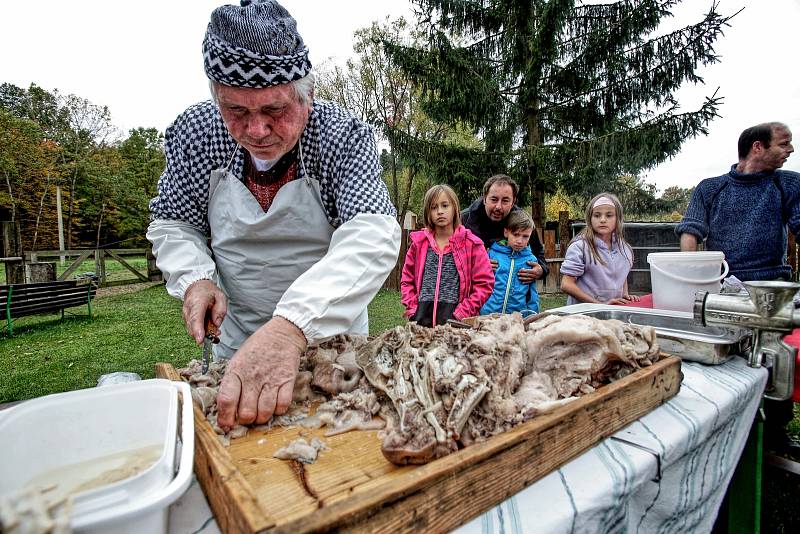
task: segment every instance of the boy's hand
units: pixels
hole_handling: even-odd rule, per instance
[[[526,263],[532,267],[529,269],[521,269],[518,273],[519,280],[524,284],[530,284],[541,278],[544,272],[543,268],[536,262],[529,261]]]
[[[489,259],[493,272],[496,272],[497,269],[499,264],[498,260],[494,259]]]

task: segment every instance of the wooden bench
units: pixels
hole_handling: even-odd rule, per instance
[[[65,308],[87,305],[88,309],[88,316],[92,318],[92,299],[96,296],[97,284],[91,281],[81,281],[72,280],[40,283],[0,285],[0,320],[6,320],[8,334],[13,336],[13,320],[25,316],[60,312],[63,320]]]

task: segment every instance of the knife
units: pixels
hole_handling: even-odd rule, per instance
[[[205,320],[205,335],[203,343],[202,360],[202,374],[206,374],[208,370],[212,344],[216,344],[219,343],[218,330],[211,319],[210,312],[207,312]]]

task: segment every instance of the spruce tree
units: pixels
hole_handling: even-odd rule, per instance
[[[712,94],[697,111],[680,113],[674,93],[684,82],[702,83],[695,70],[718,60],[712,47],[731,17],[720,16],[714,3],[701,22],[660,35],[656,29],[680,0],[627,0],[591,4],[569,0],[413,0],[420,28],[427,30],[427,46],[417,49],[386,41],[387,52],[423,92],[425,112],[435,120],[451,125],[468,124],[483,141],[481,150],[417,139],[393,131],[392,145],[413,160],[424,163],[430,173],[456,187],[464,201],[479,195],[482,182],[493,173],[504,172],[521,183],[520,203],[532,203],[535,221],[541,224],[543,194],[560,186],[568,192],[592,193],[613,182],[620,174],[637,174],[677,154],[684,139],[707,133],[708,124],[717,114],[720,98]]]

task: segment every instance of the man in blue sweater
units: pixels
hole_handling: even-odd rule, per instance
[[[680,235],[681,251],[695,251],[699,241],[706,240],[705,250],[722,251],[730,267],[731,274],[744,281],[781,279],[788,281],[792,273],[786,255],[788,240],[787,225],[796,237],[800,231],[800,173],[778,170],[793,151],[791,131],[782,123],[772,122],[751,127],[743,131],[738,142],[739,162],[733,165],[727,174],[701,181],[694,191],[683,219],[675,231]]]
[[[743,281],[762,280],[791,280],[791,268],[787,261],[788,228],[796,237],[800,231],[800,173],[779,170],[793,151],[791,132],[786,125],[778,122],[770,122],[747,128],[739,137],[738,146],[739,162],[733,165],[727,174],[701,181],[694,191],[683,219],[677,227],[682,251],[696,251],[698,242],[706,240],[706,250],[722,251],[730,267],[730,273]],[[786,401],[765,401],[765,435],[767,447],[796,454],[800,448],[796,442],[790,442],[784,426],[793,419],[793,403],[791,399]]]

